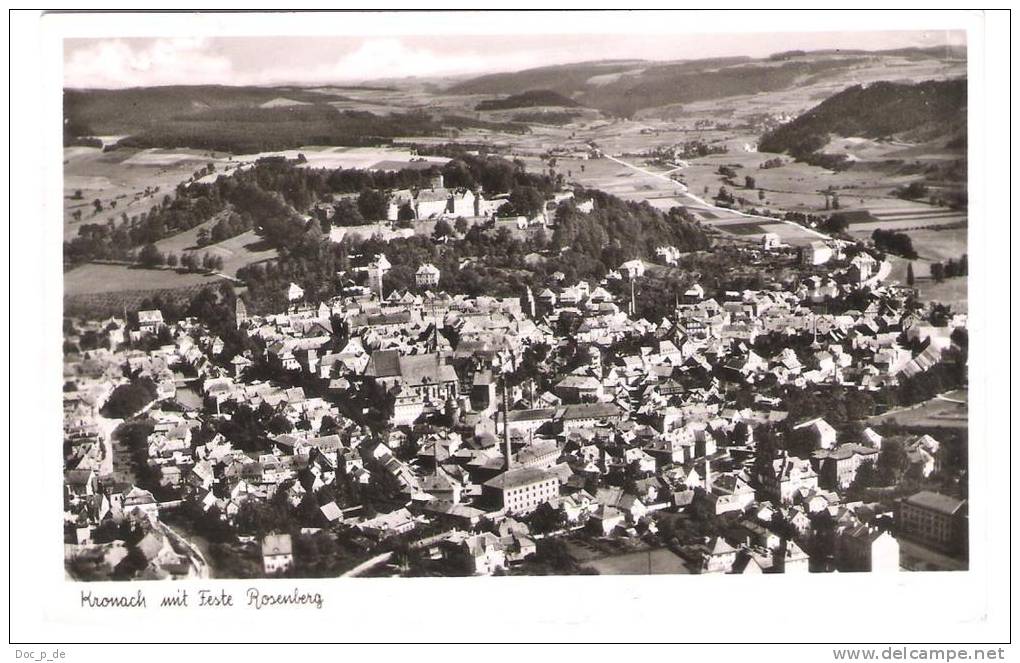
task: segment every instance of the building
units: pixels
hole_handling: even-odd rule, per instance
[[[902,534],[939,548],[950,550],[959,548],[967,534],[967,524],[966,501],[931,491],[921,491],[901,501],[897,525]]]
[[[507,512],[517,515],[526,514],[535,510],[538,506],[559,496],[559,480],[555,474],[533,467],[511,468],[483,484],[483,491],[490,499],[501,505]]]
[[[639,259],[634,259],[621,264],[619,268],[620,273],[624,275],[628,279],[632,279],[643,276],[645,272],[645,265],[643,261]]]
[[[391,388],[399,385],[402,393],[412,392],[420,398],[437,403],[444,403],[449,398],[457,398],[459,389],[459,381],[453,366],[445,363],[440,355],[436,353],[401,356],[397,350],[380,350],[372,353],[365,371],[365,376],[373,379],[386,388]]]
[[[801,431],[803,435],[808,435],[812,441],[815,449],[831,449],[835,446],[837,435],[836,430],[827,422],[821,418],[815,418],[802,423],[798,424],[793,427],[793,431]]]
[[[438,286],[440,278],[440,270],[430,263],[425,263],[419,267],[416,272],[415,279],[417,287],[422,288],[430,288]]]
[[[809,490],[818,488],[818,476],[812,467],[810,461],[785,454],[773,461],[773,472],[758,477],[763,490],[769,496],[787,504],[792,502],[795,493],[802,490]]]
[[[304,297],[304,291],[301,287],[294,283],[291,283],[288,289],[287,295],[288,301],[293,302],[302,300]]]
[[[840,571],[879,572],[897,572],[900,568],[900,547],[898,541],[889,533],[871,525],[863,524],[844,531],[838,541],[838,567]]]
[[[369,266],[367,270],[368,276],[368,285],[371,292],[375,294],[381,299],[383,294],[383,279],[391,267],[391,263],[389,262],[384,254],[379,254]]]
[[[261,546],[264,570],[266,574],[273,574],[285,572],[293,567],[293,553],[292,540],[290,534],[269,534],[263,540]]]
[[[773,250],[781,246],[781,240],[778,234],[774,233],[764,233],[762,237],[762,249],[765,251]]]
[[[879,453],[877,449],[853,443],[844,443],[833,449],[815,452],[815,457],[818,462],[820,483],[823,487],[833,489],[845,489],[853,483],[861,466],[867,464],[873,464],[877,459]]]
[[[138,312],[138,316],[139,330],[143,333],[155,334],[165,325],[161,310],[144,310]]]
[[[833,251],[828,245],[821,241],[814,241],[809,246],[801,247],[801,263],[806,266],[818,266],[827,263],[833,256]]]

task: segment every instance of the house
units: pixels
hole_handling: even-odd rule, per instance
[[[430,263],[425,263],[418,268],[415,275],[415,281],[418,288],[432,288],[438,286],[440,278],[440,270]]]
[[[304,297],[304,291],[301,287],[294,283],[290,283],[287,293],[288,301],[292,302],[301,301]]]
[[[814,241],[808,246],[802,247],[800,255],[801,264],[807,266],[817,266],[822,265],[829,261],[833,256],[833,251],[825,242],[819,241]]]
[[[416,527],[416,522],[407,508],[401,508],[391,512],[378,515],[374,518],[361,522],[356,526],[364,532],[379,539],[402,534],[412,531]]]
[[[760,475],[758,478],[764,492],[771,497],[785,504],[793,502],[794,495],[800,491],[809,491],[818,487],[818,476],[808,460],[788,455],[784,452],[779,458],[774,459],[771,474]]]
[[[695,572],[703,574],[720,573],[728,573],[732,570],[737,557],[737,550],[728,543],[721,536],[706,541],[705,543],[694,546],[686,552]]]
[[[898,531],[906,536],[942,549],[951,550],[961,547],[967,536],[967,501],[942,494],[925,490],[901,500],[897,521]]]
[[[269,575],[285,572],[291,569],[293,565],[293,549],[291,536],[287,534],[269,534],[262,540],[261,547],[264,571]]]
[[[151,492],[138,487],[132,486],[128,491],[115,497],[115,503],[119,505],[124,515],[130,515],[133,513],[139,513],[152,520],[158,519],[159,511],[159,505]]]
[[[764,233],[762,236],[762,251],[769,251],[781,247],[781,240],[778,234],[774,233]]]
[[[506,548],[500,538],[490,532],[484,532],[464,538],[460,543],[460,553],[466,554],[471,571],[476,574],[483,575],[490,575],[498,570],[506,568],[507,564]]]
[[[161,328],[165,326],[163,316],[161,310],[143,310],[138,312],[138,317],[139,331],[143,333],[154,334],[158,333]]]
[[[832,489],[844,489],[849,487],[855,480],[859,469],[862,465],[875,463],[879,453],[877,449],[853,443],[844,443],[830,450],[820,450],[815,452],[814,457],[818,462],[820,484],[824,487]]]
[[[944,453],[940,441],[926,434],[908,442],[904,446],[908,463],[912,466],[918,466],[922,475],[926,478],[941,470]]]
[[[602,400],[604,394],[602,381],[591,375],[582,375],[568,374],[554,386],[554,393],[565,401],[573,403],[589,402]]]
[[[835,446],[837,434],[836,430],[827,422],[821,418],[816,418],[801,423],[793,427],[793,431],[801,431],[802,433],[810,436],[816,449],[830,449]]]
[[[643,276],[645,272],[645,265],[643,261],[639,259],[634,259],[621,264],[619,268],[620,273],[624,275],[628,279],[633,279]]]
[[[603,504],[600,504],[591,514],[587,525],[603,536],[608,536],[618,527],[625,525],[625,517],[623,513],[615,507]]]
[[[900,568],[900,547],[898,541],[888,532],[871,525],[862,524],[844,531],[837,540],[837,564],[840,571],[880,572],[897,572]]]

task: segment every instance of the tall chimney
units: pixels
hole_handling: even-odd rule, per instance
[[[704,484],[706,492],[711,492],[712,484],[712,479],[710,461],[707,455],[704,460]]]
[[[509,471],[512,467],[512,451],[509,433],[508,416],[508,399],[505,374],[502,378],[502,392],[504,428],[503,432],[506,461],[506,470]]]

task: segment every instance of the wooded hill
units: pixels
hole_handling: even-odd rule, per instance
[[[876,139],[896,138],[912,141],[928,141],[945,139],[947,143],[966,136],[967,101],[967,79],[954,79],[942,81],[930,81],[914,84],[879,82],[865,87],[858,85],[846,89],[789,122],[765,134],[759,142],[759,151],[787,153],[799,159],[812,161],[829,141],[831,135],[860,137]]]

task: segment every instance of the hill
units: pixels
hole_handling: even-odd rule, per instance
[[[899,49],[891,51],[822,51],[814,52],[790,51],[759,59],[736,57],[667,62],[635,60],[577,63],[543,67],[514,72],[491,74],[457,82],[445,90],[450,94],[516,95],[523,90],[550,90],[583,105],[609,113],[626,117],[645,109],[785,90],[822,84],[843,86],[858,79],[863,69],[886,68],[900,74],[910,68],[926,68],[928,78],[933,77],[931,72],[959,65],[965,53],[957,49]],[[905,78],[917,80],[917,74],[905,73]]]
[[[100,135],[131,133],[159,125],[168,120],[216,109],[239,108],[252,108],[267,104],[272,107],[281,97],[293,102],[312,104],[347,100],[346,97],[328,92],[319,92],[290,87],[263,87],[206,85],[186,86],[182,85],[119,89],[65,89],[64,94],[64,116],[66,121],[76,127],[77,134],[90,133]]]
[[[551,90],[529,90],[522,93],[499,99],[485,100],[476,105],[475,110],[479,111],[500,110],[539,107],[565,107],[572,108],[581,106],[576,101]]]
[[[831,135],[880,139],[897,139],[922,142],[935,140],[956,141],[966,136],[967,92],[967,79],[953,79],[942,81],[927,81],[915,84],[886,82],[877,82],[865,87],[860,85],[849,87],[792,120],[765,134],[759,142],[759,151],[787,153],[801,160],[815,162],[820,159],[822,150],[829,142]]]
[[[449,130],[475,127],[519,133],[527,131],[527,126],[512,122],[490,122],[454,115],[435,115],[409,107],[403,112],[380,114],[357,110],[339,110],[330,102],[352,101],[348,97],[321,89],[315,91],[291,87],[163,86],[117,90],[64,90],[64,145],[80,144],[83,137],[106,135],[126,136],[116,144],[120,147],[155,148],[192,148],[235,153],[249,153],[296,148],[305,145],[330,145],[353,146],[382,144],[398,136],[417,135],[445,135]]]

